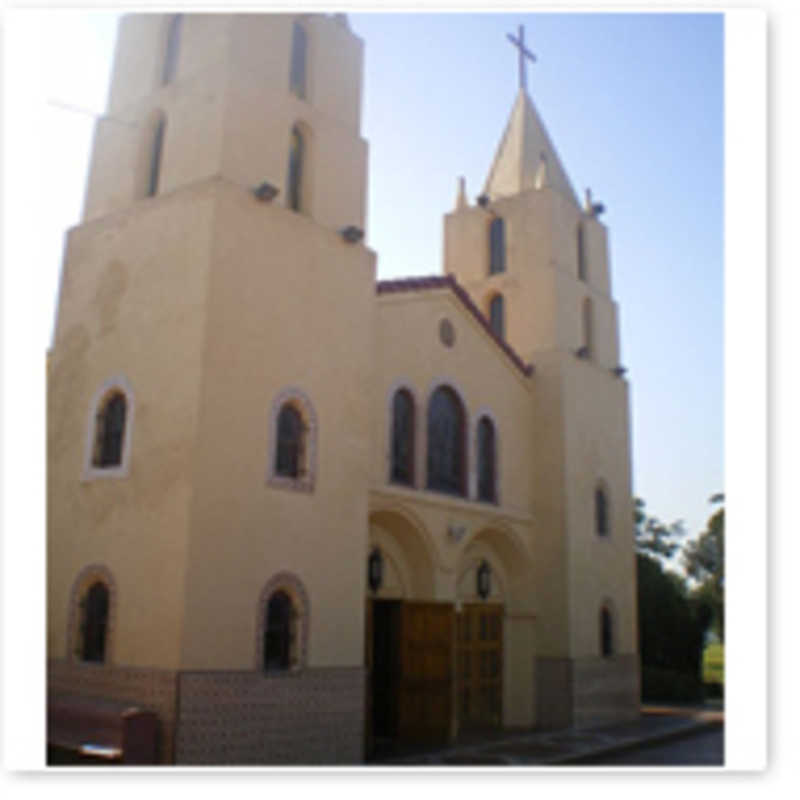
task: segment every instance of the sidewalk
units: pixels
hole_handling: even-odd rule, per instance
[[[721,709],[698,707],[642,706],[640,718],[633,721],[590,729],[543,732],[532,731],[515,733],[503,731],[481,740],[458,742],[449,747],[436,751],[385,759],[373,763],[384,766],[509,766],[566,765],[579,762],[585,758],[601,756],[648,744],[660,743],[724,724],[724,713]]]

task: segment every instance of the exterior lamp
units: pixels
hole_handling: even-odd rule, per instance
[[[486,194],[481,194],[477,199],[478,205],[482,208],[486,208],[489,202],[489,196]]]
[[[357,227],[352,225],[350,225],[340,230],[339,232],[343,239],[348,243],[355,244],[361,241],[364,235],[364,231]]]
[[[612,371],[615,376],[620,378],[624,376],[627,370],[624,366],[616,366]]]
[[[381,587],[383,576],[383,558],[379,548],[374,548],[370,554],[368,561],[368,583],[372,592],[376,592]]]
[[[267,182],[263,182],[252,190],[257,199],[263,202],[271,202],[276,197],[279,192],[278,188]]]
[[[491,569],[489,563],[485,560],[483,560],[477,570],[477,593],[484,601],[490,593],[491,587]]]
[[[588,358],[589,354],[589,350],[587,346],[584,345],[577,349],[575,352],[576,357],[583,359]]]

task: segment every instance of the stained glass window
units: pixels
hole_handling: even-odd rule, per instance
[[[427,455],[428,475],[427,487],[431,489],[457,495],[466,495],[465,482],[466,474],[464,452],[464,435],[465,415],[460,401],[453,390],[447,387],[440,387],[432,395],[428,410],[428,451]]]

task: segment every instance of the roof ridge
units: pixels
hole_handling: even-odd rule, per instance
[[[534,367],[532,363],[526,364],[510,344],[498,336],[491,327],[490,322],[474,302],[469,294],[458,282],[452,274],[447,274],[376,281],[376,293],[381,294],[406,291],[418,291],[437,288],[450,288],[461,302],[473,315],[495,343],[510,359],[515,366],[527,377],[534,375]]]

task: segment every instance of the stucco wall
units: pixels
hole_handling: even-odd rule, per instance
[[[208,274],[212,205],[207,185],[177,198],[161,198],[70,232],[62,281],[57,326],[50,361],[48,391],[48,646],[51,657],[65,657],[70,590],[79,572],[89,564],[104,564],[117,582],[118,600],[114,662],[127,665],[176,667],[178,660],[192,449],[195,433]],[[128,411],[129,461],[122,477],[85,476],[94,424],[94,401],[100,388],[121,375],[133,394]]]
[[[227,184],[221,187],[215,213],[211,280],[203,366],[203,382],[193,483],[185,630],[181,664],[188,669],[248,669],[256,666],[255,638],[258,599],[262,588],[275,572],[290,571],[305,585],[311,607],[308,658],[311,666],[342,666],[363,663],[363,603],[366,561],[368,461],[369,457],[374,255],[360,245],[350,245],[301,215],[261,203],[240,188]],[[298,387],[314,407],[317,431],[313,490],[298,491],[269,483],[271,410],[276,397],[288,387]]]

